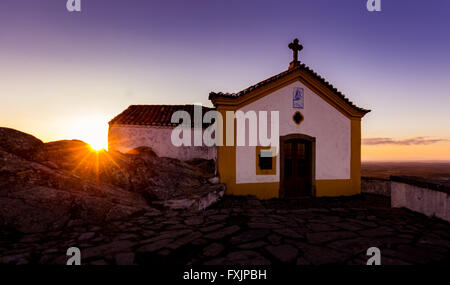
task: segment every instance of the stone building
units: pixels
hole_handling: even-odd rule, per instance
[[[193,142],[190,146],[184,146],[176,147],[171,142],[171,136],[172,130],[177,126],[171,122],[171,117],[174,112],[179,111],[187,111],[193,118],[194,109],[194,105],[131,105],[124,111],[109,122],[108,143],[108,149],[118,151],[125,153],[139,146],[150,146],[156,154],[161,157],[169,157],[181,160],[190,160],[198,158],[207,159],[216,159],[217,155],[217,151],[215,147],[199,146],[194,146]],[[214,108],[202,107],[204,113]]]

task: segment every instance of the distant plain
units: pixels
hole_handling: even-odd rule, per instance
[[[362,162],[362,176],[365,177],[388,178],[391,176],[414,176],[424,178],[435,181],[438,181],[450,185],[450,161],[420,161],[416,162]]]

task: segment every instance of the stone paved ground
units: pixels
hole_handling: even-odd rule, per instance
[[[390,209],[388,199],[376,196],[364,195],[360,197],[347,198],[309,199],[294,201],[271,200],[263,201],[245,197],[227,197],[213,208],[200,213],[174,212],[162,212],[155,210],[139,217],[106,225],[79,226],[77,221],[71,221],[63,231],[23,235],[3,229],[0,233],[0,263],[25,264],[30,263],[65,264],[67,248],[74,246],[81,248],[82,264],[228,264],[257,264],[261,265],[282,263],[303,265],[312,264],[366,264],[366,249],[375,246],[381,248],[382,264],[427,264],[431,263],[450,264],[450,224],[402,209]]]

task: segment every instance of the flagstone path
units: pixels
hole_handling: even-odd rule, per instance
[[[198,213],[154,210],[143,215],[124,221],[118,221],[105,225],[94,225],[86,226],[80,221],[70,221],[63,231],[22,235],[5,229],[0,231],[0,264],[65,264],[67,259],[66,252],[69,247],[78,247],[81,251],[81,264],[169,264],[196,265],[200,264],[221,265],[252,264],[262,265],[277,264],[309,265],[328,264],[366,264],[369,257],[366,253],[368,248],[377,247],[381,250],[381,264],[450,264],[450,223],[431,218],[403,209],[391,209],[387,198],[369,195],[363,195],[359,197],[347,198],[308,199],[293,201],[274,200],[262,201],[247,197],[226,197],[211,209]]]

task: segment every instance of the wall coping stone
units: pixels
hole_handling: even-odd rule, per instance
[[[366,176],[362,176],[361,179],[366,180],[374,180],[385,181],[387,182],[391,180],[389,178],[373,177]]]

